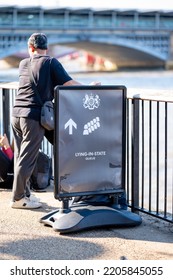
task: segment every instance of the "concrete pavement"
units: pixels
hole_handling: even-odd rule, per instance
[[[43,207],[39,209],[33,210],[13,209],[9,207],[11,195],[11,190],[0,189],[0,260],[88,260],[117,260],[124,256],[130,260],[173,260],[173,225],[146,215],[142,214],[142,224],[136,227],[120,228],[107,228],[95,229],[74,233],[64,235],[54,231],[52,227],[46,226],[40,223],[39,219],[46,214],[60,206],[60,202],[54,199],[53,190],[53,186],[49,186],[44,193],[32,193],[43,202]]]

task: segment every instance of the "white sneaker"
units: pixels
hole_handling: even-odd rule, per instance
[[[33,209],[41,207],[41,203],[39,202],[33,201],[26,197],[22,198],[21,200],[12,202],[11,201],[10,205],[12,208],[21,209]]]
[[[40,198],[38,198],[31,194],[28,198],[33,202],[40,202]]]

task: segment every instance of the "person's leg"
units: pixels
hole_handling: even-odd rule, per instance
[[[13,122],[14,142],[14,174],[13,189],[12,200],[17,201],[25,197],[26,193],[27,182],[32,174],[36,161],[41,143],[43,139],[44,135],[44,129],[40,126],[39,122],[26,118],[13,118]]]

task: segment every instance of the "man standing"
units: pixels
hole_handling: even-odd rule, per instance
[[[38,91],[43,102],[54,99],[54,87],[58,85],[63,85],[67,86],[72,85],[78,85],[79,83],[70,77],[58,60],[47,55],[47,38],[45,34],[41,33],[33,33],[28,40],[28,50],[30,57],[22,60],[19,66],[19,86],[12,115],[12,125],[14,137],[14,176],[11,206],[13,208],[28,209],[39,208],[42,204],[36,200],[29,197],[28,192],[30,192],[28,185],[30,177],[33,171],[42,141],[45,134],[45,129],[40,124],[40,112],[41,108],[40,103],[34,89],[33,83],[30,77],[30,67],[37,85]]]

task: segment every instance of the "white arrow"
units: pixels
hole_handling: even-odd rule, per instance
[[[67,129],[65,128],[69,127],[69,134],[72,135],[73,133],[73,128],[72,130],[73,126],[76,130],[77,128],[77,124],[71,119],[70,118],[66,124],[65,124],[64,128]]]

